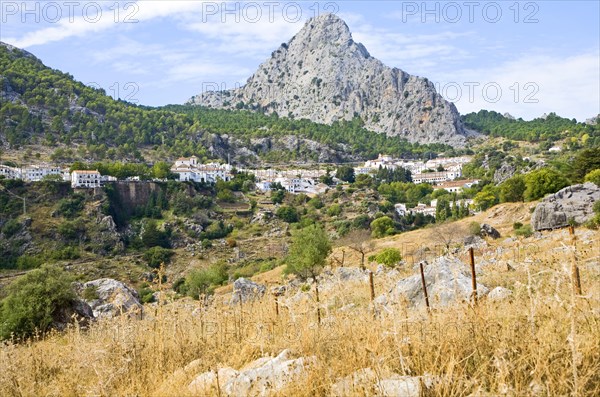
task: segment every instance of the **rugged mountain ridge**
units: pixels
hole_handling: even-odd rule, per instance
[[[0,148],[21,150],[28,145],[42,145],[54,151],[50,156],[56,161],[99,160],[103,159],[137,161],[152,159],[168,160],[184,155],[194,154],[202,158],[220,158],[241,165],[257,164],[262,161],[274,163],[357,161],[373,157],[382,151],[397,156],[427,156],[431,152],[439,153],[450,148],[446,145],[417,145],[396,137],[389,137],[364,129],[358,119],[330,126],[303,120],[293,120],[244,111],[231,111],[193,106],[169,106],[158,108],[140,106],[111,98],[104,90],[89,87],[75,80],[72,75],[46,67],[36,56],[0,41]]]
[[[187,103],[218,108],[243,108],[277,113],[282,116],[297,118],[306,118],[316,122],[331,124],[337,120],[350,120],[356,116],[360,116],[368,129],[392,136],[401,136],[412,142],[427,143],[441,142],[457,146],[463,146],[467,134],[455,106],[441,97],[428,79],[411,75],[399,69],[387,67],[380,61],[372,57],[363,45],[354,41],[347,25],[343,20],[331,13],[307,20],[305,27],[288,42],[281,45],[272,55],[241,88],[219,92],[206,92],[191,98]]]

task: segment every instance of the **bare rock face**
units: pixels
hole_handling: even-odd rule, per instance
[[[545,198],[536,207],[532,215],[531,224],[536,231],[554,229],[568,226],[570,221],[572,220],[578,223],[584,223],[590,220],[594,216],[593,206],[596,201],[600,200],[600,187],[588,181],[587,183],[570,186],[563,189]]]
[[[354,41],[346,23],[335,15],[325,14],[307,21],[302,30],[288,42],[281,45],[247,82],[242,88],[219,92],[206,92],[191,98],[187,103],[217,108],[262,110],[268,113],[278,112],[279,116],[309,119],[316,122],[330,124],[338,120],[351,120],[356,116],[360,116],[369,130],[385,133],[390,136],[400,136],[410,141],[424,143],[440,142],[463,147],[467,133],[462,124],[456,107],[442,98],[428,79],[410,75],[400,69],[387,67],[380,61],[372,57],[363,45]]]
[[[264,285],[258,284],[250,280],[243,278],[239,278],[233,282],[233,295],[231,301],[232,305],[241,302],[243,303],[254,299],[258,299],[264,295],[266,291],[266,287]]]
[[[85,289],[91,289],[90,293],[84,295],[93,295],[93,299],[86,300],[93,311],[94,317],[99,318],[103,317],[110,318],[123,314],[135,316],[141,315],[143,308],[139,300],[137,292],[123,283],[113,279],[103,278],[85,283],[77,287],[79,293],[84,294]]]
[[[439,306],[446,306],[456,302],[467,301],[470,299],[472,293],[471,278],[469,274],[467,265],[456,258],[449,256],[436,258],[433,263],[425,265],[424,272],[430,304],[434,307]],[[409,306],[424,306],[425,302],[420,274],[416,274],[398,282],[385,297],[383,295],[377,298],[377,302],[384,305],[397,303],[403,299],[408,301]],[[489,291],[488,287],[478,283],[477,288],[478,296],[486,295]]]

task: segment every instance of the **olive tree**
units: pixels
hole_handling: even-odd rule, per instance
[[[310,278],[314,279],[317,305],[319,304],[318,284],[317,277],[325,266],[326,260],[332,249],[330,240],[324,229],[318,225],[310,225],[298,231],[294,236],[286,262],[286,273],[294,274],[303,280]],[[320,323],[320,311],[318,308],[317,312]]]

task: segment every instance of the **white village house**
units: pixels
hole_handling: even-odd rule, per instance
[[[26,181],[31,182],[37,182],[43,180],[44,177],[51,175],[56,175],[60,176],[64,180],[68,180],[69,176],[68,170],[64,170],[59,167],[55,166],[45,165],[30,165],[22,169],[21,178]]]
[[[74,170],[71,174],[71,184],[72,188],[97,188],[101,187],[104,183],[109,182],[113,182],[117,181],[117,178],[112,176],[102,176],[99,171],[95,170]]]
[[[93,171],[87,170],[74,170],[71,174],[71,184],[72,188],[93,188],[100,187],[102,180],[101,175],[98,170]]]
[[[4,165],[0,165],[0,176],[4,176],[7,179],[20,179],[21,177],[21,169],[16,167],[12,167]]]
[[[228,164],[220,164],[216,163],[202,164],[196,156],[193,156],[189,158],[178,158],[170,171],[177,175],[180,181],[190,181],[202,183],[216,183],[218,179],[229,181],[233,177],[231,173],[232,167]]]

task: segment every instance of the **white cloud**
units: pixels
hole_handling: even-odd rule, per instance
[[[54,24],[45,23],[46,27],[29,32],[20,37],[10,37],[3,39],[17,47],[24,48],[59,41],[73,37],[80,37],[91,34],[96,34],[102,31],[125,27],[133,26],[138,23],[146,22],[156,18],[172,16],[184,13],[201,12],[203,0],[196,1],[147,1],[129,2],[122,4],[118,14],[114,9],[114,4],[100,3],[109,5],[99,11],[97,2],[87,2],[95,6],[87,7],[84,2],[78,7],[62,9],[62,18]]]
[[[454,101],[462,114],[483,109],[487,109],[510,113],[514,116],[531,119],[546,113],[555,112],[563,117],[576,118],[581,121],[598,114],[600,110],[600,52],[592,51],[564,58],[545,55],[527,55],[500,64],[492,68],[475,68],[463,69],[451,74],[440,75],[440,92],[451,100],[456,98],[458,92],[461,97]],[[475,83],[480,84],[473,88],[473,94],[470,98],[468,84]],[[482,90],[488,84],[486,93]],[[461,88],[460,92],[456,89],[457,85]]]

